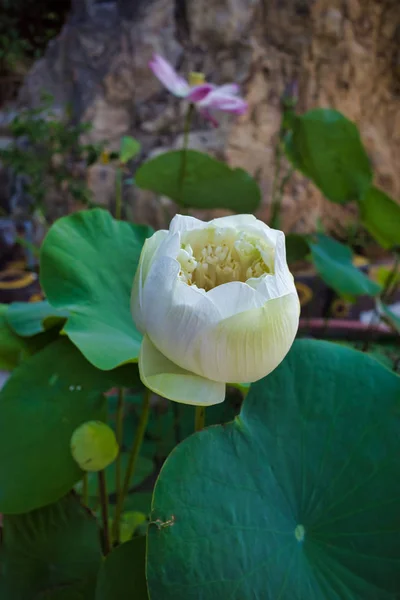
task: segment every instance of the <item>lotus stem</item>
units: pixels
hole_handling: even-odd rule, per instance
[[[201,430],[204,429],[205,425],[205,407],[203,406],[196,406],[195,413],[195,430],[196,432]]]
[[[147,389],[143,398],[142,410],[134,442],[131,450],[123,486],[122,491],[118,497],[115,512],[115,517],[113,525],[113,539],[115,544],[119,544],[119,537],[117,537],[117,532],[119,531],[121,515],[123,511],[124,503],[130,487],[134,475],[137,462],[146,430],[149,418],[150,400],[151,391]]]
[[[101,510],[103,529],[103,552],[106,557],[111,550],[109,530],[108,503],[108,499],[106,481],[105,470],[98,471],[99,490],[99,494]]]
[[[88,475],[86,471],[83,476],[82,483],[82,503],[86,506],[88,506],[89,497],[88,486]]]
[[[116,419],[116,437],[119,449],[118,455],[116,461],[116,494],[117,502],[122,492],[122,475],[121,454],[121,450],[123,442],[124,409],[125,393],[123,388],[120,388],[118,392],[118,399]],[[119,539],[120,529],[120,522],[116,523],[115,539]]]

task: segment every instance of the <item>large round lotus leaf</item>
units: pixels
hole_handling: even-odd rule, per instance
[[[11,328],[9,325],[6,317],[8,309],[8,305],[0,304],[0,368],[10,372],[19,364],[27,352],[27,346],[24,340],[17,335]]]
[[[167,459],[155,487],[149,533],[147,574],[151,600],[251,600],[386,600],[399,598],[400,581],[400,378],[366,355],[332,343],[302,340],[295,343],[287,358],[270,376],[252,385],[239,416],[230,424],[207,428],[183,441]]]
[[[134,325],[130,310],[130,294],[142,246],[146,237],[151,234],[151,228],[114,220],[107,211],[98,209],[76,213],[60,219],[52,226],[44,242],[41,253],[41,282],[50,304],[59,309],[68,310],[71,314],[63,330],[91,363],[100,369],[110,369],[127,362],[137,360],[142,337]]]
[[[193,150],[179,150],[164,153],[144,163],[136,172],[135,181],[139,187],[167,196],[182,206],[203,209],[210,209],[223,208],[238,212],[249,213],[257,209],[261,200],[261,193],[257,182],[245,170],[238,168],[232,169],[226,164],[206,154]]]
[[[12,514],[26,512],[55,501],[68,492],[82,476],[82,472],[72,457],[70,443],[72,432],[85,421],[106,419],[106,403],[103,393],[120,381],[124,381],[127,369],[137,371],[136,365],[128,365],[115,371],[100,371],[87,361],[66,337],[54,342],[38,353],[24,361],[12,374],[0,394],[0,512]]]
[[[0,555],[1,568],[0,581],[0,596],[2,600],[94,600],[97,574],[101,564],[100,536],[97,523],[92,515],[82,507],[77,499],[70,495],[56,503],[22,515],[6,516],[4,520],[3,544]]]
[[[146,537],[136,537],[113,550],[104,563],[98,577],[96,593],[96,600],[148,600],[147,586],[145,575],[145,563],[146,541]]]
[[[41,329],[39,333],[23,334],[17,334],[15,330],[9,321],[10,308],[15,305],[0,305],[0,368],[10,372],[17,367],[20,363],[30,355],[40,351],[46,346],[57,339],[59,329],[55,326],[47,330]],[[26,325],[31,328],[31,332],[38,327],[38,322],[35,323],[26,321]],[[23,305],[28,303],[17,303]]]
[[[10,305],[6,314],[7,321],[11,328],[19,335],[25,337],[29,337],[43,332],[52,327],[57,326],[61,327],[70,314],[65,310],[58,310],[51,306],[47,300],[38,302],[15,302]]]

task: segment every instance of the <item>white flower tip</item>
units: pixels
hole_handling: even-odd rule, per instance
[[[169,65],[165,59],[159,55],[155,53],[154,53],[151,59],[148,64],[148,66],[153,72],[153,73],[157,75],[157,74],[160,70],[161,69],[165,68],[165,65],[169,66]]]
[[[162,56],[156,53],[153,53],[152,58],[150,62],[151,63],[164,62],[165,60]]]
[[[159,80],[170,92],[179,97],[186,97],[190,91],[190,87],[186,80],[181,77],[170,63],[161,56],[157,54],[154,54],[152,59],[149,63],[149,67],[153,73]]]

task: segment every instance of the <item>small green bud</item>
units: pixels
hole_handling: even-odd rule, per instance
[[[99,471],[105,468],[115,460],[118,454],[119,449],[114,432],[107,424],[99,421],[89,421],[79,426],[72,435],[70,444],[72,455],[82,470],[87,471]]]

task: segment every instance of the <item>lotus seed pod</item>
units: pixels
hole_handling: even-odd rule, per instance
[[[105,468],[115,460],[118,454],[119,449],[114,432],[109,426],[102,422],[98,421],[91,421],[84,423],[75,430],[71,438],[71,451],[73,457],[83,471],[99,471]]]

